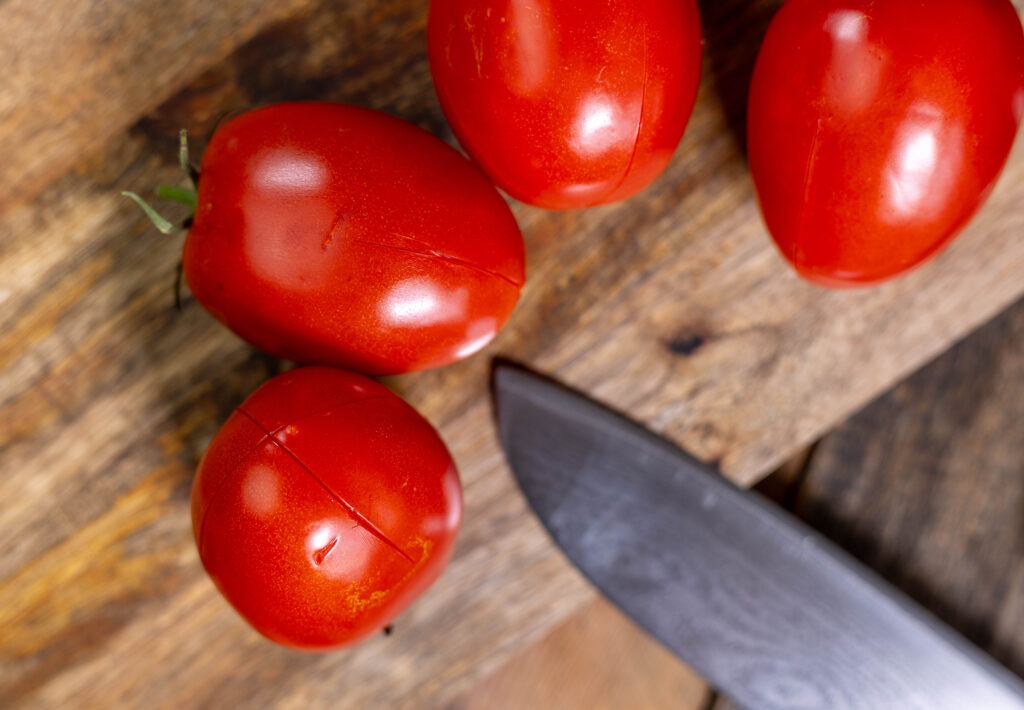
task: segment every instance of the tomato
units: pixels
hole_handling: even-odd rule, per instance
[[[303,363],[340,366],[375,375],[400,373],[445,365],[479,350],[497,334],[512,312],[524,281],[524,250],[521,235],[508,206],[484,175],[454,149],[410,123],[370,110],[326,103],[280,104],[248,112],[228,122],[214,136],[202,160],[196,213],[184,247],[184,275],[196,299],[236,334],[267,353]]]
[[[566,209],[609,203],[631,197],[650,183],[665,169],[680,141],[694,105],[700,77],[702,45],[700,23],[694,0],[603,0],[599,2],[568,2],[553,0],[431,0],[428,23],[428,53],[434,81],[443,110],[461,145],[504,191],[522,201],[545,208]]]
[[[1014,7],[1008,0],[788,0],[771,23],[755,67],[749,101],[748,137],[750,165],[765,221],[780,250],[804,278],[828,286],[869,284],[901,274],[939,252],[965,225],[989,195],[1008,156],[1024,110],[1024,33]]]
[[[415,410],[383,386],[362,376],[326,367],[307,367],[285,373],[264,384],[237,409],[214,438],[200,464],[192,491],[193,530],[202,563],[224,596],[257,631],[279,643],[304,649],[326,649],[352,644],[386,626],[439,576],[450,558],[462,511],[461,487],[453,461],[435,430]]]

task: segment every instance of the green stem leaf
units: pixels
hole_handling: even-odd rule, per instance
[[[153,208],[138,195],[136,193],[128,191],[122,191],[122,195],[128,197],[137,203],[158,230],[165,234],[170,234],[176,230],[175,226],[156,212]]]
[[[187,129],[181,129],[179,135],[179,163],[181,168],[189,177],[193,185],[193,189],[198,189],[199,172],[191,165],[187,133]]]
[[[158,198],[174,201],[189,206],[194,212],[197,205],[197,192],[192,189],[175,186],[166,185],[158,186],[157,193]]]

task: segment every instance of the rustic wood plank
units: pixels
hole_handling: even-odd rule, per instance
[[[260,3],[242,0],[156,2],[152,0],[125,0],[99,3],[70,0],[6,0],[0,3],[0,24],[4,29],[4,40],[0,45],[0,66],[5,67],[3,88],[0,92],[0,151],[5,157],[5,169],[0,174],[0,207],[28,198],[72,166],[85,155],[135,122],[140,114],[158,106],[198,72],[213,64],[264,26],[311,8],[307,0]]]
[[[705,710],[709,697],[709,690],[703,681],[662,646],[642,632],[606,600],[597,599],[554,629],[550,634],[451,705],[448,710],[520,710],[524,708],[557,708],[561,710],[664,710]]]
[[[262,102],[304,98],[348,100],[403,115],[449,138],[429,82],[423,39],[426,2],[337,3],[320,0],[276,4],[229,0],[211,7],[186,1],[172,18],[152,0],[102,5],[56,0],[8,0],[0,6],[4,29],[17,28],[15,71],[1,98],[0,142],[22,175],[0,223],[0,527],[0,696],[15,704],[45,707],[441,707],[588,601],[593,593],[554,551],[515,490],[491,430],[486,390],[489,355],[500,353],[531,363],[627,411],[747,484],[1009,303],[1023,291],[1024,153],[1020,143],[999,187],[969,232],[942,258],[901,282],[865,292],[825,293],[798,281],[776,255],[759,221],[739,141],[745,77],[774,0],[704,2],[709,59],[698,107],[675,162],[653,188],[627,204],[556,215],[516,205],[530,251],[530,282],[509,328],[485,354],[441,371],[390,381],[440,427],[462,469],[468,510],[455,561],[436,587],[400,619],[395,632],[350,652],[321,656],[290,652],[262,641],[234,615],[201,572],[193,549],[187,511],[188,487],[198,456],[231,408],[282,365],[243,346],[191,302],[180,315],[168,307],[179,239],[157,237],[117,191],[175,180],[174,134],[182,124],[201,137],[227,112]],[[50,79],[81,94],[66,110],[45,85]],[[98,35],[80,26],[89,12],[119,19]],[[45,56],[33,48],[54,38],[75,46]],[[191,38],[172,45],[155,36],[157,26]],[[140,120],[152,103],[177,90],[173,99]],[[152,76],[110,78],[130,66]],[[54,129],[50,114],[68,117],[70,130]],[[153,29],[141,41],[133,26]]]
[[[1011,310],[855,416],[851,422],[825,438],[814,457],[794,508],[800,515],[838,541],[1014,671],[1024,677],[1024,387],[1024,299]]]

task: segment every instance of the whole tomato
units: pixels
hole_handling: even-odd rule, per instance
[[[828,286],[868,284],[898,275],[939,252],[962,229],[990,193],[1008,156],[1024,110],[1024,35],[1015,9],[1008,0],[788,0],[772,21],[755,66],[749,101],[748,136],[750,165],[765,221],[783,254],[806,279]]]
[[[184,275],[196,299],[236,334],[267,353],[304,363],[340,366],[371,374],[391,374],[442,366],[464,357],[487,345],[509,318],[524,282],[524,246],[510,209],[484,175],[458,152],[414,125],[380,113],[350,106],[320,103],[291,103],[254,110],[231,120],[216,132],[202,159],[195,216],[184,247]]]
[[[694,0],[625,0],[589,2],[498,0],[431,0],[428,23],[428,53],[434,81],[443,110],[462,146],[502,189],[523,202],[554,209],[586,207],[626,199],[643,189],[664,170],[678,145],[694,105],[700,77],[702,45],[700,21]]]
[[[461,518],[462,502],[459,478],[448,451],[432,426],[386,387],[359,375],[322,366],[293,370],[270,380],[239,406],[212,441],[201,462],[192,489],[192,524],[202,564],[225,597],[258,632],[281,644],[308,649],[327,649],[351,644],[386,626],[439,576],[449,560]]]

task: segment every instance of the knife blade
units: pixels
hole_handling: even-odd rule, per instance
[[[1024,710],[1024,682],[817,532],[755,494],[740,489],[679,448],[590,399],[509,363],[498,363],[492,378],[499,437],[521,490],[555,542],[580,571],[618,607],[736,703],[749,710]]]

